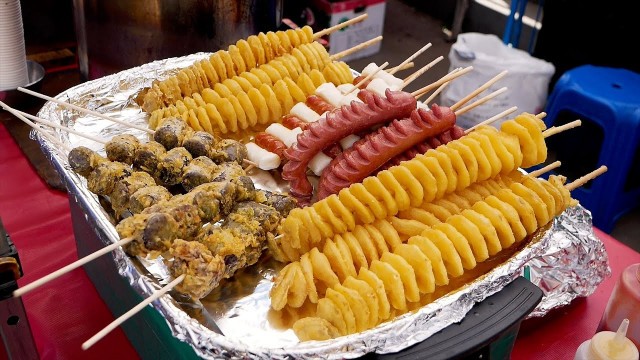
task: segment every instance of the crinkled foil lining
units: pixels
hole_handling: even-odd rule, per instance
[[[408,313],[368,331],[328,341],[299,343],[291,330],[275,329],[267,319],[271,281],[280,266],[275,261],[267,259],[239,273],[233,281],[228,281],[201,302],[195,303],[183,300],[179,294],[166,295],[152,304],[165,318],[175,337],[191,345],[197,354],[204,358],[278,359],[283,358],[354,358],[370,352],[387,353],[397,352],[423,340],[451,324],[460,321],[474,304],[499,291],[528,267],[531,280],[545,292],[544,299],[528,317],[541,317],[553,309],[567,305],[577,297],[587,297],[610,273],[607,255],[603,245],[593,232],[590,214],[581,205],[566,211],[554,221],[550,228],[510,258],[483,276],[412,313]],[[207,55],[199,52],[189,56],[158,61],[79,85],[59,94],[56,98],[146,127],[147,116],[133,100],[138,91],[156,79],[161,79]],[[43,149],[64,178],[70,194],[80,201],[91,224],[95,226],[97,236],[106,245],[118,240],[111,216],[100,205],[98,197],[87,190],[86,181],[70,170],[64,150],[35,134]],[[120,249],[112,253],[121,274],[141,296],[148,296],[170,280],[162,261],[131,258]],[[39,112],[39,116],[106,139],[125,131],[146,140],[148,134],[94,117],[67,110],[49,101]],[[104,153],[103,145],[57,130],[47,130],[65,144],[73,147],[82,145]],[[256,179],[258,187],[273,189],[278,184],[269,177]]]

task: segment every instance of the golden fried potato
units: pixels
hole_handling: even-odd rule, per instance
[[[355,290],[349,288],[340,284],[333,287],[333,289],[343,295],[346,299],[353,313],[355,318],[356,332],[360,332],[369,329],[370,311],[365,301],[359,293]]]
[[[309,341],[313,340],[320,341],[332,339],[341,336],[340,331],[326,319],[318,317],[308,317],[297,320],[293,325],[293,330],[300,341]]]
[[[274,85],[273,89],[277,99],[282,107],[283,114],[287,114],[291,109],[294,105],[294,101],[292,97],[284,80],[278,80]]]
[[[469,220],[476,225],[483,237],[489,253],[489,256],[493,256],[502,250],[501,243],[495,228],[489,219],[483,215],[471,209],[467,209],[460,214]]]
[[[385,219],[387,215],[386,209],[380,203],[364,186],[362,183],[353,183],[347,190],[360,202],[368,208],[367,213],[371,212],[376,219]],[[364,220],[363,223],[367,223]]]
[[[352,334],[356,332],[356,321],[354,313],[348,301],[344,295],[337,291],[332,288],[328,288],[326,292],[326,298],[331,299],[341,313],[346,325],[347,334]]]
[[[232,106],[234,110],[234,112],[236,116],[236,120],[238,128],[243,130],[248,128],[249,124],[247,120],[246,115],[242,106],[235,95],[228,98],[228,99]]]
[[[484,200],[488,205],[501,212],[502,214],[507,220],[511,229],[516,242],[518,242],[526,238],[527,234],[526,230],[521,222],[518,214],[516,210],[510,205],[502,201],[495,196],[492,195]]]
[[[306,253],[301,256],[300,261],[300,265],[305,279],[307,290],[307,294],[310,302],[317,303],[318,299],[318,295],[316,287],[314,278],[313,265],[310,259],[309,253]]]
[[[261,32],[257,35],[261,43],[265,53],[265,63],[267,63],[271,61],[271,60],[275,58],[275,54],[274,49],[270,41],[265,33]]]
[[[267,62],[264,46],[256,35],[252,35],[247,38],[247,41],[256,60],[257,66],[264,64]]]
[[[214,126],[218,129],[224,134],[228,132],[227,124],[222,119],[222,117],[213,103],[208,103],[205,107],[207,114],[209,120],[213,128]]]
[[[377,260],[374,260],[369,268],[384,284],[385,291],[390,303],[393,308],[400,310],[405,310],[407,306],[406,301],[404,287],[400,275],[396,269],[388,263]]]
[[[381,182],[377,177],[370,176],[364,179],[362,183],[367,191],[375,197],[385,208],[388,216],[391,216],[397,214],[399,210],[396,202],[388,190],[384,186]]]
[[[504,189],[495,195],[496,197],[508,204],[512,206],[517,212],[519,216],[521,222],[526,230],[527,234],[530,235],[537,231],[538,226],[534,210],[529,203],[509,189]]]
[[[209,60],[215,71],[218,77],[219,81],[219,82],[223,81],[228,78],[226,71],[226,67],[223,60],[222,59],[220,53],[225,50],[220,50],[210,56]]]
[[[244,92],[237,93],[237,98],[246,116],[246,120],[249,127],[255,126],[258,122],[258,116],[254,107],[248,95]]]
[[[327,240],[324,246],[322,251],[329,261],[331,265],[331,269],[333,269],[338,276],[341,282],[348,276],[354,274],[350,271],[353,267],[353,263],[349,264],[347,263],[347,259],[344,259],[340,251],[332,240]]]
[[[269,112],[269,116],[268,122],[272,122],[277,121],[281,118],[283,114],[281,105],[278,101],[276,96],[270,86],[264,84],[259,88],[260,93],[264,96]]]
[[[413,159],[404,163],[405,164],[414,161],[422,163],[428,170],[430,174],[432,174],[436,180],[436,193],[434,199],[442,198],[447,190],[448,186],[448,180],[447,175],[444,171],[437,158],[430,153],[430,149],[426,154],[418,155]]]
[[[198,107],[197,109],[197,113],[196,113],[199,126],[192,126],[193,129],[197,131],[201,131],[203,130],[211,134],[215,133],[214,132],[206,110],[206,105],[205,103],[205,107]]]
[[[385,286],[383,282],[376,274],[369,270],[365,268],[360,268],[357,279],[366,282],[373,290],[376,296],[378,307],[378,315],[379,321],[384,321],[390,317],[390,304],[388,298],[386,294]]]
[[[334,239],[337,242],[344,242],[348,247],[350,251],[352,260],[356,269],[360,269],[362,267],[368,267],[368,262],[366,257],[356,237],[350,231],[341,235],[336,235]],[[354,231],[355,232],[359,227],[358,225]]]
[[[332,325],[339,331],[340,335],[345,335],[349,334],[346,322],[341,310],[332,299],[328,298],[322,298],[318,300],[317,313],[317,317],[321,318],[326,320]]]
[[[420,292],[423,293],[431,293],[435,291],[435,279],[430,259],[415,245],[409,244],[401,244],[394,249],[393,253],[400,256],[413,268],[417,285]]]
[[[442,223],[437,225],[433,227],[434,230],[438,230],[445,234],[448,240],[452,243],[461,259],[462,265],[465,269],[471,269],[475,268],[476,264],[476,260],[474,256],[469,243],[467,239],[450,224],[446,223]]]
[[[284,267],[275,278],[274,284],[270,291],[271,307],[275,310],[280,310],[284,308],[287,303],[290,289],[294,281],[296,273],[295,271],[292,271],[295,263],[291,263]]]
[[[201,94],[202,95],[202,99],[207,103],[213,104],[215,100],[220,99],[221,97],[217,92],[212,89],[204,89]]]
[[[368,207],[361,202],[351,193],[350,188],[344,188],[338,192],[338,196],[340,200],[348,210],[354,213],[361,223],[369,223],[374,222],[375,218],[373,214]]]
[[[370,235],[376,247],[378,254],[381,254],[390,250],[402,242],[398,233],[391,223],[386,220],[376,220],[375,223],[364,225],[364,227]]]
[[[290,272],[293,277],[291,285],[289,288],[287,300],[287,305],[294,308],[298,308],[302,306],[308,296],[308,287],[306,282],[306,278],[304,274],[301,266],[299,262],[293,262],[289,265],[292,265]]]
[[[476,225],[464,216],[460,214],[457,214],[450,217],[447,221],[447,223],[454,227],[468,242],[470,244],[474,257],[477,262],[485,261],[489,256],[487,245],[480,231]]]
[[[421,203],[414,206],[415,207],[420,206],[422,203],[434,201],[437,191],[437,185],[435,177],[430,172],[421,162],[417,161],[408,161],[403,163],[403,167],[409,170],[412,175],[419,181],[421,185],[423,190],[423,194]]]
[[[348,245],[342,238],[335,238],[334,242],[348,270],[348,273],[353,276],[356,276],[356,268],[351,253],[350,249]],[[326,241],[331,241],[330,239]]]
[[[308,254],[313,268],[313,273],[315,278],[324,283],[328,287],[334,286],[340,282],[339,278],[332,269],[331,264],[325,254],[321,253],[317,248],[313,248]]]
[[[367,227],[357,226],[351,233],[357,242],[364,255],[366,259],[368,264],[370,265],[372,261],[379,259],[379,254],[376,248],[376,246],[369,231],[365,230]]]
[[[398,211],[404,210],[410,207],[411,201],[410,197],[406,190],[402,186],[395,177],[389,170],[384,170],[380,172],[375,176],[379,179],[387,191],[391,192],[395,201],[397,204]],[[396,215],[397,211],[396,213],[389,215]]]
[[[433,271],[435,282],[436,285],[441,286],[449,284],[449,279],[445,265],[440,251],[432,241],[423,236],[414,236],[408,240],[407,244],[417,246],[426,257],[430,260]]]
[[[367,322],[366,329],[369,329],[374,327],[378,324],[379,320],[379,308],[378,299],[375,290],[366,282],[355,278],[350,276],[343,283],[344,287],[354,290],[358,293],[365,303],[366,309],[367,307],[369,317]]]
[[[524,185],[519,183],[513,183],[510,187],[514,194],[520,197],[533,208],[536,219],[538,224],[537,228],[542,227],[550,221],[549,214],[546,203],[542,200],[538,194]]]
[[[215,100],[213,104],[221,115],[223,120],[227,127],[230,132],[237,132],[238,130],[237,114],[233,105],[228,98],[220,98],[222,99]]]
[[[250,90],[247,94],[254,108],[257,115],[257,121],[260,125],[269,122],[269,111],[267,103],[264,97],[259,90],[254,88]]]
[[[390,219],[393,226],[398,232],[399,234],[403,235],[408,238],[412,236],[419,235],[425,230],[430,228],[430,227],[416,220],[406,219],[395,217],[391,217]]]
[[[404,288],[405,299],[410,302],[416,302],[420,300],[420,292],[418,286],[414,269],[411,266],[404,258],[394,253],[388,252],[382,254],[380,261],[389,264],[397,271],[400,276],[401,281]]]

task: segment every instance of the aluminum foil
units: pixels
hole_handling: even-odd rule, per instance
[[[546,231],[542,231],[523,248],[506,258],[498,258],[491,264],[492,270],[477,279],[462,285],[434,301],[425,300],[426,305],[414,312],[405,314],[365,332],[321,342],[299,342],[291,330],[277,328],[274,324],[268,295],[273,277],[282,265],[266,257],[257,264],[240,272],[200,302],[191,302],[174,293],[162,297],[152,304],[165,318],[175,337],[191,345],[196,353],[203,358],[283,359],[288,358],[355,358],[370,352],[385,353],[397,352],[423,340],[449,325],[461,320],[474,304],[497,292],[519,275],[529,273],[532,281],[545,292],[543,300],[529,316],[538,318],[553,309],[567,305],[575,298],[589,296],[610,273],[606,250],[593,231],[590,213],[579,205],[558,216]],[[209,55],[205,52],[188,56],[158,61],[79,85],[59,94],[56,98],[135,124],[145,126],[148,117],[133,100],[136,94],[155,79],[165,78],[177,70]],[[87,217],[96,225],[96,234],[105,245],[118,241],[113,218],[100,204],[98,197],[88,191],[85,180],[70,170],[66,157],[68,148],[83,145],[104,154],[104,145],[58,130],[46,130],[65,145],[53,144],[38,134],[34,134],[64,179],[70,194],[82,201]],[[72,127],[80,132],[108,139],[117,134],[130,133],[144,140],[149,137],[145,132],[66,109],[52,102],[47,102],[38,115],[51,121]],[[149,260],[129,257],[120,249],[112,252],[120,273],[140,295],[146,297],[171,280],[161,259]],[[278,190],[281,184],[268,174],[257,172],[253,177],[258,187]]]

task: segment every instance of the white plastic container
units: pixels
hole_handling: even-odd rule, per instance
[[[624,319],[617,331],[618,332],[606,331],[602,331],[595,334],[592,339],[586,341],[581,344],[576,353],[574,360],[639,360],[639,354],[638,350],[632,341],[625,337],[629,323],[629,319]]]

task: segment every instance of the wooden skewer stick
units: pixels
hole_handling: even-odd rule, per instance
[[[428,43],[420,49],[403,61],[398,67],[403,66],[411,62],[425,51],[431,47],[433,45],[430,43]],[[389,69],[389,74],[393,75],[393,74],[399,70]]]
[[[562,132],[576,127],[581,126],[581,120],[576,120],[561,126],[549,128],[542,133],[544,138],[550,137],[551,136]]]
[[[606,172],[608,170],[607,166],[603,165],[597,169],[589,173],[570,183],[564,186],[567,190],[572,191],[577,188],[584,185],[586,183],[591,180],[592,180]]]
[[[478,106],[483,104],[497,96],[507,91],[507,87],[503,87],[493,92],[486,96],[481,98],[470,104],[455,111],[456,116],[462,115],[463,114]]]
[[[276,240],[281,238],[285,235],[283,234],[281,234],[276,236],[275,235],[274,240]]]
[[[154,134],[154,131],[144,127],[133,124],[114,118],[105,115],[92,110],[86,109],[73,104],[68,103],[30,90],[18,86],[17,90],[42,99],[49,101],[54,102],[62,106],[87,114],[94,116],[110,121],[146,132],[150,134]]]
[[[156,300],[165,294],[183,281],[187,274],[183,274],[178,277],[143,301],[127,312],[116,319],[99,332],[82,344],[82,349],[86,350],[92,346],[112,331],[152,302]]]
[[[53,144],[68,152],[71,150],[69,146],[66,145],[45,131],[34,123],[29,120],[22,115],[16,110],[8,106],[4,102],[0,101],[0,107],[1,107],[37,131],[48,140]]]
[[[329,59],[332,60],[337,60],[351,54],[361,50],[372,45],[381,41],[383,37],[382,36],[378,36],[378,37],[372,39],[364,42],[351,48],[335,54],[330,56]]]
[[[527,174],[533,177],[538,177],[545,173],[549,171],[557,168],[561,166],[561,162],[560,161],[556,161],[544,167],[529,173]]]
[[[368,13],[364,13],[364,14],[358,16],[354,18],[333,26],[320,31],[313,34],[313,38],[314,40],[338,30],[339,30],[350,25],[357,23],[364,20],[368,17]]]
[[[547,115],[547,113],[545,112],[541,112],[535,116],[536,118],[540,119],[544,119]]]
[[[428,104],[446,88],[450,83],[450,81],[449,81],[440,85],[423,103],[428,105]],[[463,68],[455,68],[448,74],[452,74],[457,72],[461,70]]]
[[[435,65],[444,59],[443,55],[438,57],[411,75],[406,78],[404,80],[402,88],[406,87],[407,86],[412,82],[414,81],[423,74],[430,69]]]
[[[393,73],[404,70],[409,69],[414,67],[416,65],[412,62],[409,62],[403,65],[399,65],[391,68],[387,71],[391,74],[393,70]]]
[[[518,106],[514,106],[510,108],[486,120],[481,122],[466,130],[465,131],[464,133],[467,134],[479,127],[481,126],[490,124],[499,119],[516,111]]]
[[[459,107],[463,105],[471,99],[479,94],[488,88],[507,74],[508,70],[505,70],[500,73],[475,90],[471,93],[463,98],[449,108],[453,111],[457,110]]]
[[[89,262],[116,249],[117,248],[126,244],[134,240],[133,238],[124,238],[91,254],[79,259],[74,262],[43,277],[18,289],[13,292],[13,297],[19,297],[30,291],[43,285],[48,282],[57,278]]]
[[[68,132],[87,139],[103,144],[105,144],[109,141],[91,135],[80,132],[72,128],[57,124],[41,118],[24,112],[17,111],[22,115],[30,119],[42,124]]]
[[[411,93],[414,97],[419,98],[431,90],[438,87],[444,83],[450,81],[463,75],[473,70],[473,66],[469,66],[458,71],[454,73],[447,74],[440,79],[433,83],[415,91]]]
[[[375,76],[378,72],[382,70],[387,66],[390,64],[386,62],[370,73],[364,78],[357,83],[353,88],[343,95],[347,95],[360,88],[361,85],[368,81]]]

